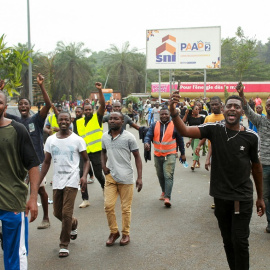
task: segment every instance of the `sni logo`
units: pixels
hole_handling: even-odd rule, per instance
[[[156,62],[159,63],[166,62],[164,63],[176,62],[176,50],[175,46],[176,38],[170,35],[168,35],[162,38],[162,40],[163,44],[157,48],[156,49]]]

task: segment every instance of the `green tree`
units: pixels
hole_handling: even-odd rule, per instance
[[[18,89],[21,88],[22,84],[21,79],[21,73],[23,66],[24,65],[28,65],[28,59],[30,51],[24,50],[20,52],[20,51],[15,48],[9,47],[7,47],[7,45],[4,41],[5,35],[4,37],[4,33],[0,38],[0,77],[5,80],[5,85],[4,90],[6,90],[11,97],[14,93],[18,95],[19,95]]]
[[[108,53],[105,57],[104,62],[107,68],[107,71],[109,75],[109,80],[111,87],[120,91],[122,96],[126,96],[127,94],[133,92],[139,82],[140,73],[136,68],[136,57],[138,57],[137,50],[138,49],[134,48],[130,49],[130,45],[129,42],[125,42],[120,50],[116,45],[112,44],[110,49],[106,51]]]
[[[81,89],[86,87],[91,75],[91,68],[88,61],[87,54],[91,52],[88,48],[84,48],[84,43],[72,43],[65,45],[63,41],[59,41],[56,48],[55,65],[56,87],[59,94],[65,92],[68,97],[71,94],[73,101],[78,94],[79,94]]]
[[[233,44],[233,48],[232,57],[235,62],[235,66],[238,77],[241,82],[242,79],[245,71],[250,67],[253,62],[256,55],[256,47],[257,41],[254,39],[249,38],[245,36],[243,31],[241,27],[238,27],[237,29],[235,41]]]

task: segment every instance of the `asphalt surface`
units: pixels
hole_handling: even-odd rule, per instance
[[[123,247],[119,245],[119,238],[113,247],[106,247],[105,243],[109,235],[109,231],[103,205],[103,193],[98,182],[88,185],[91,206],[82,210],[78,207],[81,202],[80,191],[76,199],[74,214],[78,219],[79,223],[78,230],[78,237],[75,241],[71,241],[69,248],[71,254],[66,258],[58,258],[61,223],[53,216],[52,205],[49,205],[49,211],[51,226],[44,230],[36,230],[41,221],[43,212],[40,205],[38,219],[29,225],[29,269],[42,270],[61,270],[74,269],[79,270],[104,269],[109,270],[124,269],[139,270],[143,269],[156,270],[172,270],[177,269],[190,270],[197,269],[202,270],[229,269],[227,263],[220,233],[214,213],[210,207],[214,200],[209,195],[209,173],[204,168],[205,157],[201,157],[201,168],[191,172],[190,167],[192,162],[191,151],[189,148],[186,154],[189,166],[186,170],[180,163],[176,163],[175,176],[172,197],[172,208],[164,208],[163,202],[158,199],[161,193],[153,161],[143,162],[143,190],[139,193],[135,190],[132,208],[131,241],[129,245]],[[265,215],[261,218],[257,217],[255,206],[250,226],[251,233],[250,238],[250,270],[261,270],[270,268],[270,234],[265,233],[266,221]],[[120,204],[118,199],[116,211],[120,232],[121,230],[121,217]],[[142,157],[143,155],[143,144],[139,140],[137,131],[131,128],[126,129],[133,133],[138,140]],[[48,183],[46,189],[52,199],[52,188]],[[2,251],[0,251],[0,269],[3,269],[3,262]],[[47,183],[51,179],[52,171],[51,169],[47,177]]]

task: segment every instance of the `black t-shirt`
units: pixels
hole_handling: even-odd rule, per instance
[[[209,123],[199,126],[202,138],[207,138],[211,141],[212,147],[211,177],[210,186],[210,195],[216,198],[237,201],[247,201],[253,199],[253,185],[250,178],[251,162],[255,163],[259,163],[259,156],[258,135],[250,129],[238,132],[226,128],[228,136],[227,137],[225,130],[225,125],[222,123]],[[228,138],[232,138],[229,141]]]
[[[45,119],[41,117],[39,112],[34,115],[26,118],[20,117],[15,116],[10,114],[6,114],[6,117],[14,120],[24,125],[29,133],[36,152],[40,162],[41,163],[43,162],[45,157],[43,147],[43,129],[45,121]]]
[[[187,116],[187,121],[189,126],[197,126],[204,123],[204,119],[206,119],[202,116],[197,117],[193,117],[190,115]]]

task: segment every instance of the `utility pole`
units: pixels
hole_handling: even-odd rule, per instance
[[[31,60],[32,56],[32,52],[29,53],[28,62],[28,72],[29,90],[29,99],[31,103],[32,104],[33,104],[33,100],[32,85],[32,64]],[[27,12],[28,30],[28,50],[31,51],[31,44],[30,27],[30,13],[29,0],[27,0]]]

